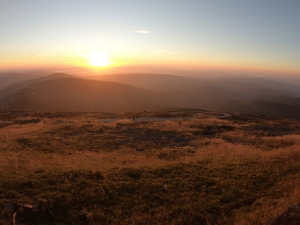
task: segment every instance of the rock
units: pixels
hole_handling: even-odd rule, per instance
[[[269,224],[272,225],[300,225],[300,203],[296,204],[287,206],[289,207],[284,211]]]

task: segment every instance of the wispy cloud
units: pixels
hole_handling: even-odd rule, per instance
[[[133,31],[133,32],[145,34],[149,34],[151,32],[147,30],[139,30],[137,31]]]

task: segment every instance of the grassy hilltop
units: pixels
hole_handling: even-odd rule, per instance
[[[300,187],[300,121],[286,120],[240,114],[233,114],[229,117],[220,118],[216,115],[199,112],[164,113],[135,113],[119,114],[97,113],[62,113],[0,112],[0,225],[12,224],[13,211],[6,206],[12,202],[27,204],[38,202],[44,204],[42,212],[35,212],[19,209],[15,218],[22,224],[165,224],[242,225],[267,224],[291,203],[299,203]],[[178,121],[165,120],[151,121],[137,121],[140,117],[183,118]],[[104,123],[104,119],[116,118],[115,121]]]

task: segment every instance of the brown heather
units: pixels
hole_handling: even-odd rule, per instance
[[[154,113],[127,114],[75,113],[49,113],[1,112],[0,120],[0,224],[12,224],[12,211],[7,210],[3,205],[8,202],[30,203],[43,200],[56,216],[41,215],[26,217],[25,212],[19,212],[16,218],[25,224],[168,224],[239,225],[267,224],[290,204],[300,202],[300,122],[294,121],[253,117],[237,114],[225,119],[218,119],[211,115],[196,113],[183,113],[188,118],[178,121],[133,122],[131,117],[160,116]],[[121,118],[115,122],[107,123],[100,122],[99,118]],[[160,117],[173,117],[167,113]]]

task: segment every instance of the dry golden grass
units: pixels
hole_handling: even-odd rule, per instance
[[[95,114],[65,115],[42,117],[39,123],[11,124],[0,129],[0,202],[28,200],[35,198],[45,198],[53,202],[51,206],[56,213],[66,217],[64,221],[60,216],[60,224],[68,224],[82,212],[86,215],[85,222],[92,224],[110,224],[114,223],[127,224],[198,224],[215,224],[236,225],[267,224],[291,203],[300,202],[300,176],[298,172],[300,168],[300,134],[293,134],[268,136],[269,129],[282,129],[282,121],[264,120],[262,129],[261,122],[234,121],[230,119],[198,118],[179,121],[134,122],[130,119],[134,114],[114,115],[114,118],[124,118],[112,123],[99,122],[99,118],[109,118],[109,114]],[[0,224],[9,224],[9,213],[2,209]],[[101,172],[105,181],[95,181],[93,177]],[[298,127],[298,123],[294,121],[289,124],[284,121],[289,126]],[[26,121],[38,115],[26,116]],[[71,198],[80,198],[77,204]],[[56,207],[62,209],[55,211]],[[98,199],[96,203],[93,199]]]

